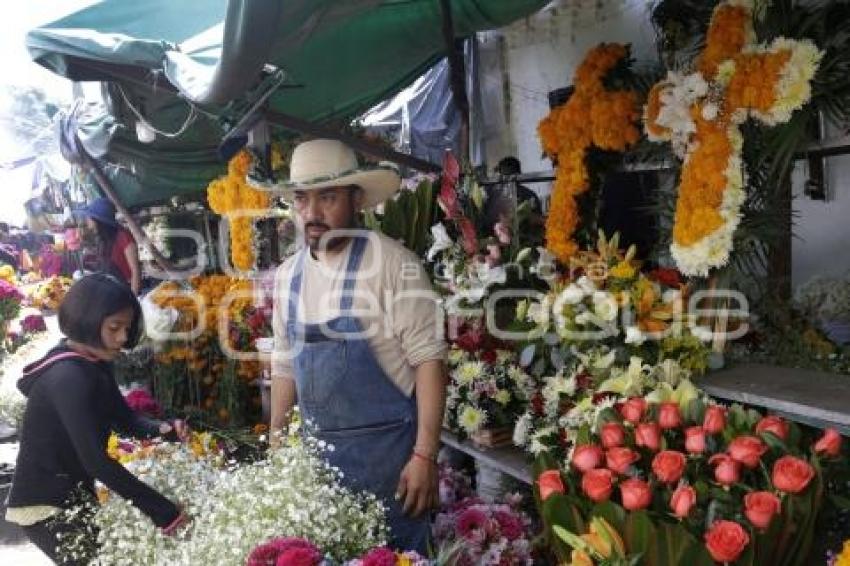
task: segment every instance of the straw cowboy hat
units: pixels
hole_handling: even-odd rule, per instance
[[[284,199],[291,200],[296,191],[314,190],[331,187],[354,185],[360,186],[364,193],[363,208],[371,208],[388,199],[400,188],[401,178],[394,168],[385,164],[369,167],[359,167],[354,150],[338,140],[318,139],[301,143],[295,148],[290,161],[290,180],[277,186]]]

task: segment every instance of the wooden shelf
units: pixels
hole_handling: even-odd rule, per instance
[[[850,376],[833,374],[811,370],[788,368],[758,364],[741,364],[728,369],[710,373],[698,379],[696,384],[710,395],[719,399],[743,403],[767,409],[793,421],[820,428],[832,427],[845,435],[850,435]]]
[[[525,453],[519,449],[514,447],[490,448],[480,448],[468,440],[461,440],[453,433],[443,430],[441,434],[441,439],[443,443],[462,452],[487,465],[497,469],[501,472],[529,485],[533,483],[533,479],[531,467],[527,461]]]

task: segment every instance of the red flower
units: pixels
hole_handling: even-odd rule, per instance
[[[726,424],[726,410],[722,407],[714,405],[707,408],[704,418],[703,427],[706,433],[712,435],[721,433],[724,429]]]
[[[469,219],[464,217],[458,220],[458,226],[460,230],[462,239],[462,244],[465,252],[469,255],[473,255],[477,252],[478,246],[477,237],[474,225]]]
[[[321,563],[322,558],[320,553],[314,549],[304,548],[291,548],[281,553],[277,558],[274,566],[315,566]]]
[[[514,514],[501,510],[494,511],[494,517],[498,523],[500,534],[510,541],[520,539],[525,533],[525,529],[521,520]]]
[[[699,426],[693,426],[685,429],[685,448],[689,453],[698,454],[705,452],[705,432],[703,428]]]
[[[756,424],[756,433],[761,434],[766,432],[770,432],[782,440],[786,440],[789,432],[789,424],[782,418],[775,416],[765,416]]]
[[[659,426],[665,430],[674,429],[680,427],[682,422],[681,414],[679,408],[678,403],[672,402],[665,402],[660,405],[659,412]]]
[[[650,487],[648,483],[639,479],[631,478],[621,483],[620,488],[623,507],[628,510],[638,510],[648,507],[652,499],[652,495]]]
[[[835,429],[829,428],[824,431],[824,435],[817,441],[814,447],[815,452],[827,455],[827,456],[836,457],[840,455],[842,438],[841,436]]]
[[[646,407],[646,400],[640,397],[634,397],[629,399],[621,405],[620,412],[623,418],[629,422],[636,424],[641,420]]]
[[[396,554],[389,547],[379,547],[369,551],[362,559],[362,566],[395,566],[397,562]]]
[[[670,287],[678,288],[682,283],[681,275],[676,269],[666,268],[656,268],[648,273],[649,278],[663,285]]]
[[[788,455],[778,459],[774,464],[772,476],[772,480],[775,488],[788,493],[799,493],[804,490],[815,475],[815,471],[809,463],[801,459]]]
[[[727,451],[731,457],[742,464],[749,469],[753,469],[757,467],[763,454],[769,449],[760,438],[744,435],[736,438],[729,444]]]
[[[620,423],[612,422],[603,425],[600,432],[600,436],[602,444],[606,449],[622,446],[625,439],[625,429]]]
[[[652,462],[652,469],[654,474],[661,482],[670,484],[678,482],[685,470],[687,459],[683,453],[671,450],[666,450],[656,454]]]
[[[580,471],[584,472],[601,466],[604,456],[602,449],[598,445],[589,444],[587,445],[581,445],[576,447],[573,453],[571,462],[574,467]]]
[[[596,502],[605,501],[609,499],[613,488],[613,474],[609,469],[599,468],[586,471],[582,478],[582,490],[590,499]]]
[[[744,498],[745,515],[755,527],[762,529],[766,529],[769,525],[774,515],[778,513],[781,509],[781,501],[772,493],[763,491],[747,493]]]
[[[494,365],[497,361],[498,357],[495,351],[491,350],[484,350],[480,355],[480,359],[484,362],[489,365]]]
[[[656,451],[659,450],[661,441],[661,431],[659,425],[656,423],[642,423],[637,426],[635,433],[635,439],[637,446],[642,446],[647,448],[652,451]]]
[[[715,561],[726,563],[734,562],[742,553],[750,541],[750,537],[742,526],[738,522],[720,520],[722,521],[716,521],[705,535],[705,541],[707,549]]]
[[[541,393],[537,392],[532,398],[531,402],[532,410],[536,415],[541,416],[544,414],[544,399]]]
[[[451,152],[446,152],[444,158],[440,192],[438,198],[438,202],[447,217],[451,219],[455,218],[460,212],[456,188],[457,183],[459,179],[460,169],[459,164]]]
[[[696,492],[692,486],[679,486],[673,493],[671,497],[670,504],[671,509],[676,517],[681,518],[687,517],[691,509],[696,502]]]
[[[619,474],[626,474],[631,465],[640,460],[640,455],[632,449],[625,447],[616,447],[606,450],[606,466],[611,470]]]
[[[476,532],[479,532],[486,528],[488,521],[487,515],[479,509],[473,508],[466,508],[458,517],[456,525],[457,534],[461,537],[468,540],[472,540],[476,538]]]
[[[538,478],[537,483],[540,494],[541,501],[544,501],[553,494],[561,494],[565,493],[565,488],[559,470],[547,470],[540,474]]]
[[[717,482],[723,485],[731,485],[738,482],[740,478],[740,463],[727,454],[716,454],[709,459],[709,465],[716,465],[715,472],[715,478]]]

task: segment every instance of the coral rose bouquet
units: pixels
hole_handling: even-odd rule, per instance
[[[684,409],[676,402],[648,402],[644,397],[632,397],[600,413],[597,427],[581,430],[566,460],[539,460],[543,470],[536,483],[542,512],[557,552],[564,561],[580,552],[591,561],[611,558],[607,553],[595,551],[580,540],[595,518],[604,519],[624,540],[623,556],[640,553],[644,564],[659,565],[688,563],[805,564],[809,554],[815,522],[821,506],[824,482],[822,468],[840,455],[841,436],[829,429],[815,442],[810,442],[796,425],[776,416],[764,416],[736,405],[726,408],[695,399]]]

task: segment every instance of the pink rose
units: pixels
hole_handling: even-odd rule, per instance
[[[769,525],[774,515],[780,512],[781,508],[781,501],[772,493],[763,491],[761,492],[752,492],[745,495],[744,500],[745,515],[755,527],[762,529],[766,529]]]
[[[816,442],[814,448],[817,453],[824,454],[828,456],[835,457],[840,456],[842,439],[841,436],[835,429],[829,428],[824,431],[824,435]]]
[[[586,445],[579,445],[574,450],[571,463],[577,469],[581,472],[585,472],[591,469],[601,466],[604,458],[604,454],[602,450],[599,446],[592,444]]]
[[[635,439],[637,446],[642,446],[647,448],[652,451],[656,451],[659,450],[661,441],[661,431],[659,425],[656,423],[642,423],[637,426],[635,434]]]
[[[565,493],[565,488],[559,470],[545,470],[538,478],[537,483],[540,495],[541,501],[545,501],[550,496],[554,494],[561,494]]]
[[[726,410],[719,406],[714,405],[708,407],[704,417],[703,428],[707,434],[712,435],[721,433],[724,429],[726,424]]]
[[[685,518],[688,516],[691,509],[696,504],[696,492],[692,486],[679,486],[673,493],[671,497],[670,504],[671,509],[676,517],[681,518]]]
[[[648,507],[652,499],[652,493],[649,484],[642,480],[632,478],[621,482],[620,487],[623,507],[628,510],[638,510]]]
[[[656,454],[652,462],[652,469],[654,474],[661,482],[669,484],[678,482],[685,470],[687,459],[683,453],[671,450],[665,450]]]
[[[597,468],[585,472],[582,478],[582,490],[590,499],[596,502],[605,501],[609,499],[613,488],[613,474],[610,470],[603,468]]]
[[[632,449],[625,447],[615,447],[607,450],[605,454],[606,458],[606,466],[611,470],[619,474],[626,474],[631,466],[631,465],[640,460],[640,455]]]
[[[640,397],[634,397],[627,400],[620,408],[620,413],[625,420],[634,424],[640,422],[646,407],[646,401]]]
[[[607,449],[622,446],[625,440],[625,428],[619,423],[611,422],[606,424],[601,428],[600,435],[603,447]]]
[[[789,432],[789,424],[782,418],[775,416],[765,416],[756,424],[756,433],[761,434],[766,432],[770,432],[782,440],[786,440]]]
[[[773,467],[772,480],[775,488],[788,493],[799,493],[804,490],[815,475],[815,471],[809,463],[801,459],[788,455],[778,458]]]
[[[736,438],[729,444],[727,451],[731,457],[742,464],[749,469],[753,469],[757,467],[763,454],[769,449],[762,440],[757,437],[744,435]]]
[[[681,426],[682,420],[678,404],[674,402],[665,402],[660,405],[659,410],[659,426],[664,430],[674,429]]]
[[[737,483],[740,478],[740,463],[727,454],[716,454],[709,459],[709,464],[715,466],[715,480],[722,485],[731,485]]]
[[[705,432],[703,428],[699,426],[693,426],[685,429],[685,447],[686,451],[692,454],[700,454],[704,452],[706,447],[705,436]]]
[[[750,537],[742,526],[738,523],[731,521],[716,521],[709,530],[705,533],[705,540],[706,546],[713,559],[718,562],[729,563],[734,562],[742,553],[750,541]]]

